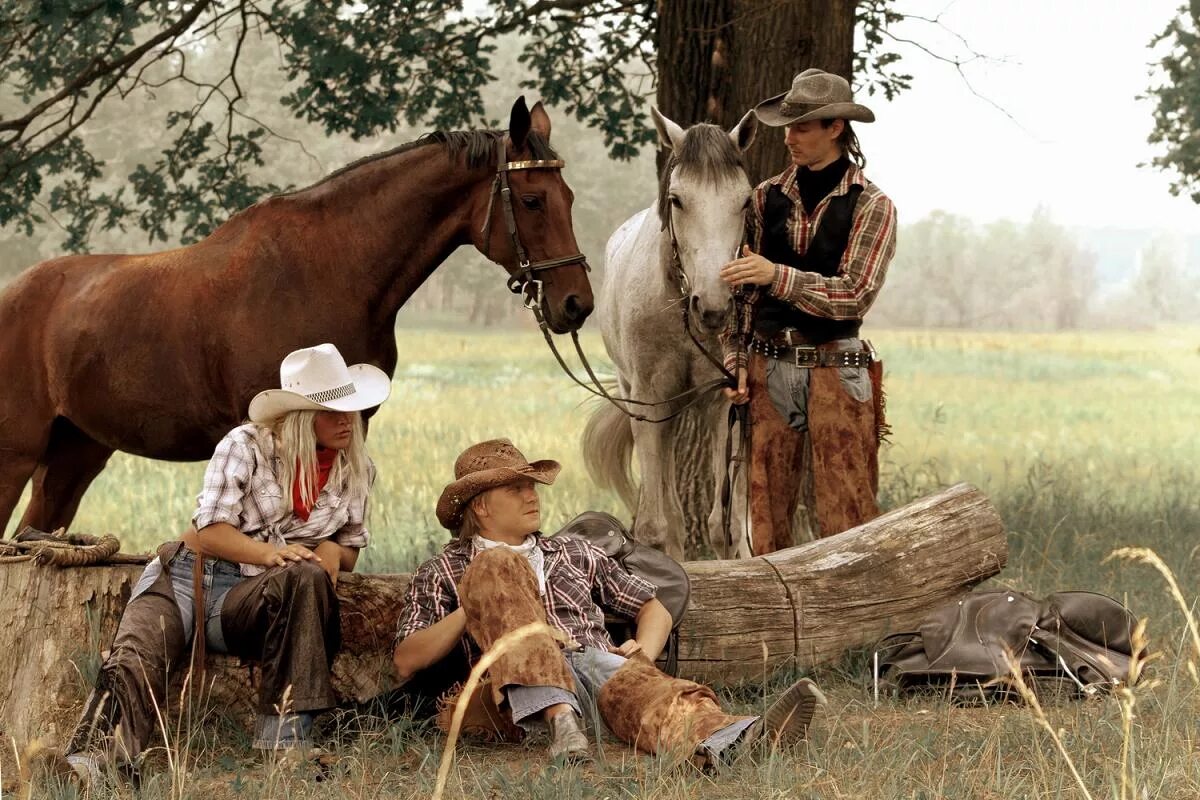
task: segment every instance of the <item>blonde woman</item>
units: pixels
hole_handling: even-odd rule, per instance
[[[370,536],[364,522],[373,469],[366,452],[360,411],[379,405],[390,393],[390,380],[378,367],[362,364],[348,367],[335,346],[324,344],[290,353],[280,367],[281,389],[261,392],[249,405],[250,422],[232,430],[220,441],[207,468],[191,527],[180,540],[164,544],[135,586],[108,656],[67,751],[67,760],[85,783],[98,779],[105,765],[129,764],[160,736],[157,710],[165,707],[168,672],[192,658],[203,658],[205,647],[258,662],[261,668],[254,747],[269,751],[308,747],[313,714],[334,705],[329,668],[341,642],[335,585],[340,571],[351,571]],[[193,636],[197,611],[203,609],[203,636]]]

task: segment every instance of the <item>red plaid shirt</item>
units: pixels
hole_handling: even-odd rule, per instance
[[[545,555],[546,592],[542,597],[548,623],[584,646],[607,650],[613,642],[605,627],[602,607],[624,617],[635,618],[646,602],[655,596],[656,588],[647,581],[629,573],[598,548],[586,542],[569,537],[557,538],[538,535],[537,545]],[[440,621],[459,607],[458,586],[474,552],[470,543],[456,540],[446,546],[442,553],[421,565],[411,581],[399,620],[396,638],[397,642]],[[464,636],[464,647],[472,654],[472,644]]]
[[[832,197],[847,194],[852,184],[864,187],[855,206],[850,236],[836,275],[830,278],[777,263],[774,282],[768,286],[748,288],[745,301],[721,335],[727,370],[746,366],[745,344],[753,328],[754,306],[764,291],[812,315],[837,320],[862,319],[874,301],[886,275],[887,266],[894,254],[896,237],[896,212],[892,201],[864,176],[860,168],[851,164],[840,182],[816,207],[811,215],[805,211],[795,179],[797,167],[793,166],[755,187],[747,229],[747,240],[754,252],[761,252],[764,225],[763,217],[768,189],[777,184],[792,202],[792,212],[787,224],[792,248],[799,254],[806,253]]]

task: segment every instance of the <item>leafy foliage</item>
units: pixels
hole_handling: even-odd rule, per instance
[[[0,80],[16,91],[0,98],[0,224],[30,234],[49,217],[65,230],[67,247],[81,251],[95,232],[134,225],[157,241],[201,239],[232,212],[281,187],[262,179],[264,141],[277,135],[271,125],[247,112],[246,89],[277,85],[279,102],[291,118],[358,140],[393,131],[403,123],[444,129],[499,124],[486,116],[484,98],[500,49],[519,37],[524,75],[518,84],[600,132],[611,157],[628,160],[654,139],[645,111],[646,94],[654,90],[656,3],[651,0],[492,0],[481,15],[472,13],[461,0],[125,0],[19,0],[0,6]],[[170,104],[159,150],[125,176],[114,176],[87,136],[99,110],[136,96],[155,96]],[[871,50],[882,42],[879,31],[895,20],[886,0],[868,0],[858,16]],[[867,85],[884,87],[889,98],[908,78],[888,72],[897,56],[882,52],[875,61],[861,56],[859,67],[878,70]],[[273,48],[275,81],[263,81],[247,62],[246,50],[261,42]],[[163,125],[156,120],[128,119],[130,137],[156,140]],[[189,88],[190,97],[171,90],[173,86]],[[631,80],[633,71],[652,80]]]
[[[1151,161],[1154,166],[1176,174],[1171,187],[1172,194],[1188,194],[1194,202],[1200,203],[1200,0],[1191,0],[1190,6],[1181,7],[1176,18],[1151,42],[1151,47],[1165,51],[1159,62],[1163,75],[1163,81],[1149,89],[1148,96],[1156,102],[1153,130],[1149,137],[1150,143],[1164,146],[1165,151]]]

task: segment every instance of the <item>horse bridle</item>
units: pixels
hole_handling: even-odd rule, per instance
[[[513,207],[509,174],[515,171],[539,169],[561,170],[566,164],[561,159],[507,161],[505,139],[501,137],[496,139],[497,147],[497,170],[492,184],[482,233],[486,257],[490,248],[490,233],[493,207],[497,195],[501,200],[501,207],[507,231],[517,258],[518,271],[510,275],[507,283],[509,290],[516,294],[524,294],[526,308],[538,307],[538,317],[543,297],[543,285],[541,279],[534,277],[538,273],[560,267],[581,264],[585,270],[591,271],[585,256],[580,252],[556,258],[531,262],[521,240]]]
[[[531,263],[521,241],[513,208],[509,173],[520,170],[564,168],[565,162],[559,159],[508,161],[504,138],[497,138],[497,171],[492,186],[482,232],[486,257],[490,248],[491,219],[495,200],[499,195],[506,228],[518,261],[518,271],[510,275],[507,286],[514,293],[522,294],[525,307],[532,312],[547,344],[563,372],[575,383],[593,395],[605,399],[631,419],[652,423],[664,423],[676,417],[702,400],[709,391],[733,384],[736,388],[737,378],[695,337],[690,320],[690,284],[683,268],[669,203],[667,207],[667,227],[669,231],[672,264],[671,271],[681,296],[683,325],[693,343],[723,376],[660,401],[642,401],[630,398],[615,397],[606,390],[587,359],[575,329],[570,333],[575,351],[590,380],[591,386],[579,379],[565,362],[555,344],[543,311],[543,281],[536,277],[536,273],[577,263],[591,271],[584,254],[578,253]],[[626,410],[621,403],[650,408],[671,404],[685,398],[692,398],[681,407],[663,417],[653,418]],[[728,471],[722,488],[727,551],[731,541],[729,510],[730,475]],[[735,420],[742,420],[742,431],[746,431],[744,406],[732,406],[729,414],[730,438]],[[727,446],[727,462],[738,463],[743,459],[742,452],[735,458]],[[744,437],[739,451],[744,452]]]

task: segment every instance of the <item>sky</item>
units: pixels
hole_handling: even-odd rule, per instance
[[[913,87],[889,103],[879,96],[859,98],[876,112],[877,123],[857,126],[868,161],[868,175],[894,199],[905,220],[913,222],[935,209],[951,209],[980,222],[1004,218],[1026,220],[1039,204],[1048,208],[1055,222],[1070,226],[1142,228],[1185,234],[1200,234],[1200,205],[1169,193],[1170,175],[1140,164],[1156,154],[1146,140],[1152,126],[1152,102],[1135,98],[1150,86],[1151,40],[1174,16],[1184,0],[896,0],[898,10],[937,19],[988,59],[962,67],[978,98],[951,64],[942,63],[908,46],[894,45],[904,57],[899,66],[914,77]],[[946,54],[965,52],[950,34],[929,23],[906,21],[896,32]]]

